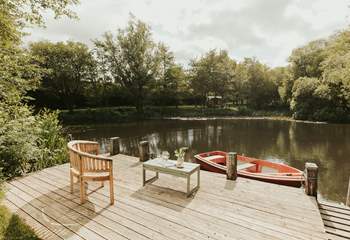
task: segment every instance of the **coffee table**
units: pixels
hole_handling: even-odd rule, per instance
[[[186,196],[188,197],[194,192],[198,190],[200,185],[200,165],[194,163],[184,162],[183,168],[176,168],[176,161],[170,160],[165,161],[160,158],[156,158],[147,161],[143,163],[143,187],[148,183],[153,182],[159,178],[159,173],[162,173],[171,175],[184,178],[187,178],[187,187]],[[190,191],[190,184],[191,176],[197,171],[197,185]],[[156,176],[146,180],[146,170],[156,172]]]

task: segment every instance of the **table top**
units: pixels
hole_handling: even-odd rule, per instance
[[[174,160],[168,160],[166,161],[161,158],[157,158],[146,161],[143,164],[144,167],[149,168],[156,170],[163,171],[161,172],[176,173],[189,174],[199,169],[200,165],[195,163],[184,162],[183,164],[183,168],[177,168],[176,165],[176,161]]]

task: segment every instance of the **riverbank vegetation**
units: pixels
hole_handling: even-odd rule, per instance
[[[52,43],[47,41],[31,43],[28,51],[38,60],[37,65],[47,70],[44,74],[39,88],[29,94],[35,99],[31,103],[38,108],[68,109],[91,108],[90,109],[123,106],[134,106],[138,117],[145,117],[151,113],[145,113],[145,106],[164,107],[168,106],[191,105],[224,109],[218,114],[229,112],[223,108],[228,106],[238,109],[247,109],[251,112],[257,111],[290,113],[295,119],[337,122],[350,122],[350,81],[349,77],[350,57],[350,30],[344,30],[326,39],[317,40],[294,50],[289,57],[287,66],[271,68],[253,57],[238,61],[230,57],[227,51],[213,49],[191,60],[186,67],[177,63],[174,55],[166,45],[153,41],[150,27],[131,15],[128,25],[115,34],[108,32],[94,42],[94,47],[90,49],[84,43],[74,42],[64,42]],[[119,111],[114,111],[116,115],[113,119],[118,118]],[[156,112],[150,115],[157,116]]]
[[[119,123],[132,121],[170,118],[200,118],[223,117],[264,117],[268,116],[277,119],[289,119],[290,114],[289,111],[275,110],[252,110],[245,107],[219,108],[212,108],[189,105],[183,105],[179,106],[145,106],[141,117],[135,107],[107,107],[89,108],[70,110],[64,110],[60,111],[60,118],[65,125],[72,125],[84,123],[90,124],[99,123]]]
[[[26,49],[22,47],[23,28],[32,24],[39,25],[45,24],[41,12],[49,10],[53,11],[56,17],[64,15],[74,17],[73,13],[66,8],[70,5],[77,3],[77,0],[54,0],[36,1],[26,0],[22,1],[8,0],[0,0],[0,117],[0,195],[4,192],[2,181],[40,169],[67,161],[66,141],[58,120],[58,113],[42,109],[37,114],[28,103],[31,99],[28,93],[40,86],[41,76],[48,71],[37,64],[38,60]],[[0,239],[38,239],[34,232],[16,215],[10,213],[8,209],[2,205],[0,200]]]

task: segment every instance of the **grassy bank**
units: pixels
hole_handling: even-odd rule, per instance
[[[173,117],[188,118],[215,117],[276,117],[276,118],[289,116],[289,113],[285,111],[258,111],[245,108],[206,108],[191,106],[181,106],[177,107],[145,107],[143,115],[139,115],[134,107],[121,107],[99,108],[93,108],[69,110],[61,110],[60,117],[64,124],[74,124],[97,123],[114,123],[139,120],[152,119],[175,118]]]
[[[11,213],[5,206],[1,204],[1,199],[0,200],[0,239],[13,240],[35,240],[40,239],[29,226],[25,224],[25,223],[18,215],[14,214]],[[2,198],[3,193],[1,191],[0,194],[0,198]]]

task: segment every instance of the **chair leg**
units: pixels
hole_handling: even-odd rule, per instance
[[[84,181],[82,177],[80,177],[80,198],[81,204],[85,203],[85,185]]]
[[[113,179],[113,175],[109,177],[111,178],[109,180],[110,186],[110,204],[113,205],[114,203],[114,186]]]
[[[104,187],[104,181],[101,182],[101,187]]]
[[[74,189],[73,188],[74,180],[72,171],[70,171],[70,191],[72,194]]]

